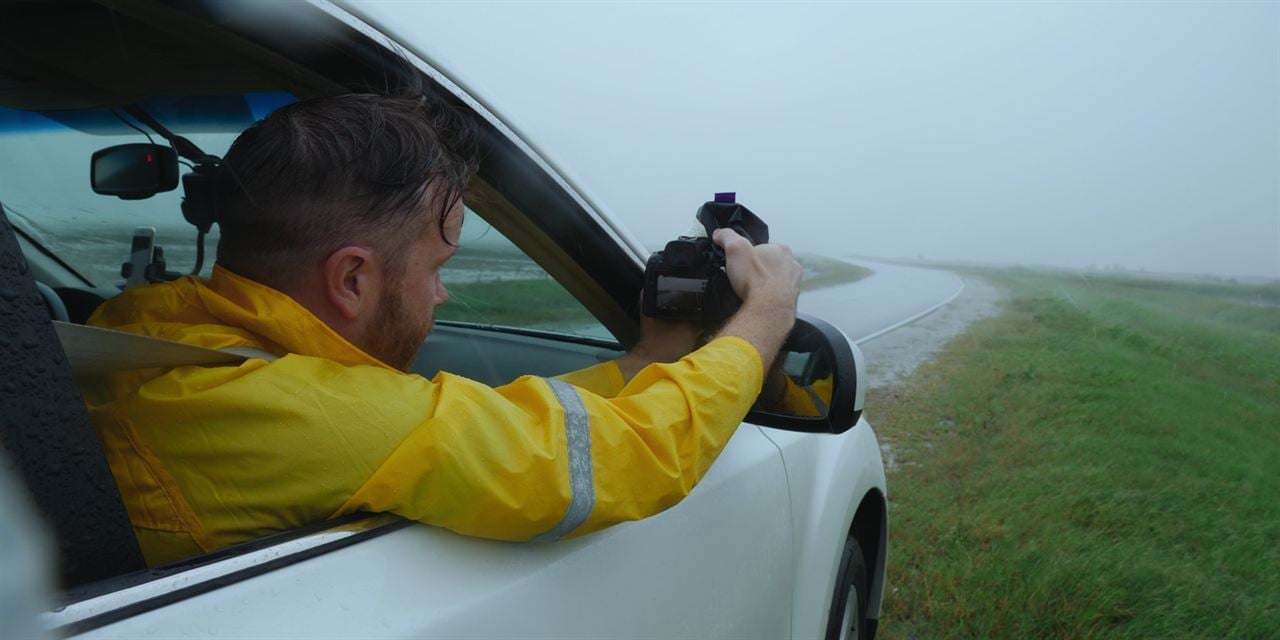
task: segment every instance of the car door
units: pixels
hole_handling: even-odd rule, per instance
[[[778,449],[754,426],[742,425],[700,485],[683,502],[657,516],[579,538],[547,544],[512,544],[473,539],[383,516],[325,524],[240,545],[164,567],[78,587],[64,594],[64,605],[44,616],[46,626],[83,637],[265,636],[270,637],[484,637],[723,636],[777,638],[789,635],[792,585],[791,521],[786,478]],[[555,304],[579,304],[579,315],[595,328],[493,321],[492,317],[446,324],[436,337],[454,346],[430,366],[446,369],[475,365],[467,354],[498,353],[484,366],[495,379],[521,372],[548,374],[593,363],[618,349],[613,337],[635,331],[635,317],[624,301],[636,300],[640,254],[620,227],[592,208],[572,187],[470,96],[456,95],[488,124],[489,146],[480,181],[497,196],[491,208],[476,213],[543,273],[529,277],[564,285],[565,299]],[[368,60],[367,47],[377,47],[384,58],[414,47],[391,41],[337,9],[327,5],[300,18],[292,38],[312,28],[331,48],[295,50],[269,38],[285,34],[250,23],[219,33],[219,37],[259,38],[246,43],[288,58],[291,74],[323,76],[334,49],[350,45],[352,59]],[[228,5],[179,5],[198,21],[207,9],[225,17]],[[440,87],[455,91],[441,72],[406,54],[422,73],[440,80]],[[173,23],[158,20],[145,23],[156,30]],[[44,239],[57,254],[56,234]]]

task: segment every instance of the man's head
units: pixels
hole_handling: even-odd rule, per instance
[[[303,101],[281,108],[240,135],[223,160],[216,193],[220,233],[217,261],[227,269],[291,295],[352,343],[393,366],[406,367],[429,330],[434,308],[448,297],[439,281],[439,269],[453,251],[462,220],[461,195],[475,167],[476,130],[473,123],[455,110],[417,96],[409,97],[354,94]]]

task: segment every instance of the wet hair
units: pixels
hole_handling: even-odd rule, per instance
[[[305,100],[282,107],[240,134],[224,158],[214,186],[220,234],[216,259],[228,269],[278,289],[287,289],[306,271],[343,246],[361,243],[372,248],[395,278],[402,272],[408,245],[436,222],[443,238],[446,215],[460,199],[477,165],[477,127],[469,116],[420,92],[396,94],[349,94]]]

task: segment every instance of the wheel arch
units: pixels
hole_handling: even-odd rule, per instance
[[[867,613],[868,638],[874,638],[880,614],[885,582],[886,572],[888,532],[887,501],[883,493],[877,488],[871,488],[863,497],[857,508],[849,528],[849,536],[856,540],[861,551],[866,566],[868,581],[868,590]]]

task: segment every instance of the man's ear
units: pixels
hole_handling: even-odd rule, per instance
[[[358,246],[345,246],[332,253],[325,261],[323,267],[324,294],[334,311],[347,321],[355,320],[365,312],[375,308],[382,283],[382,273],[369,248]]]

